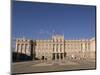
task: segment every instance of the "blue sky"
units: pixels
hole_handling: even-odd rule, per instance
[[[89,6],[75,5],[63,4],[59,4],[41,3],[35,2],[13,1],[12,12],[12,34],[13,38],[20,38],[24,36],[25,37],[31,39],[45,39],[52,38],[50,37],[54,34],[59,34],[64,35],[65,39],[78,39],[95,37],[95,6]]]

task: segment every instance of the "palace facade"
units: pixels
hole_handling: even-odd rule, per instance
[[[16,42],[16,52],[19,53],[25,54],[29,56],[32,56],[34,61],[36,59],[43,60],[61,60],[69,58],[75,59],[86,58],[92,58],[90,59],[94,58],[93,59],[95,58],[96,46],[95,38],[78,40],[66,40],[65,41],[64,36],[60,35],[56,35],[52,36],[52,38],[48,40],[29,40],[24,38],[20,39],[17,39]]]

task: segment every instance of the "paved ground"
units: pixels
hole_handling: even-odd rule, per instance
[[[69,70],[73,70],[88,69],[95,69],[95,61],[93,60],[65,60],[67,61],[64,60],[62,61],[32,61],[22,62],[12,63],[12,73],[22,73],[37,72],[42,72],[46,71],[44,72],[53,71],[58,71]]]

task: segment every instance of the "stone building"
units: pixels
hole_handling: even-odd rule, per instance
[[[52,36],[52,38],[48,40],[29,40],[24,38],[20,39],[17,39],[16,44],[16,52],[19,53],[25,54],[29,56],[32,56],[33,58],[33,59],[48,60],[61,60],[69,58],[75,59],[86,58],[95,58],[95,52],[96,52],[95,48],[96,50],[95,45],[95,38],[90,39],[86,40],[88,39],[80,40],[66,40],[65,41],[64,36],[60,35],[56,35]]]

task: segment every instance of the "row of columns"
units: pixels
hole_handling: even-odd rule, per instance
[[[90,50],[90,43],[83,43],[82,42],[81,47],[82,52],[85,52]]]
[[[53,47],[53,52],[64,52],[64,45],[62,44],[54,44]]]
[[[17,53],[20,53],[30,55],[30,45],[28,44],[16,44],[16,49]]]
[[[65,59],[65,54],[63,53],[53,53],[53,58],[54,60],[58,60]]]

